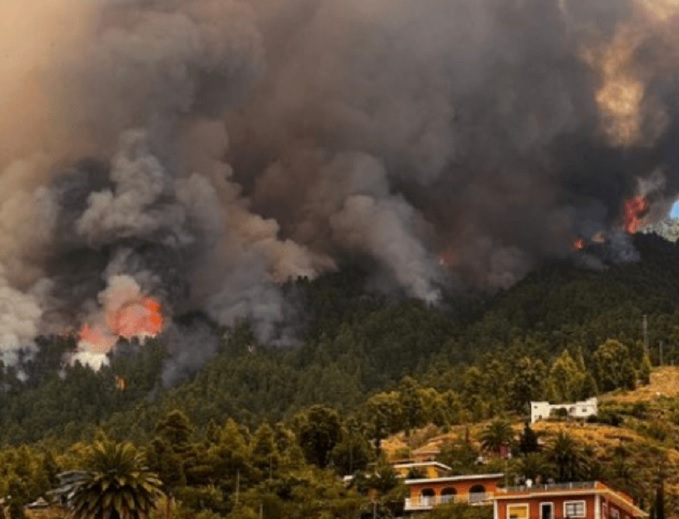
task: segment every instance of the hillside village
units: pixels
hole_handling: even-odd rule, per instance
[[[389,439],[384,445],[393,459],[408,452],[417,461],[415,465],[395,465],[399,467],[408,466],[411,471],[420,466],[429,477],[411,477],[405,481],[409,491],[405,509],[412,512],[426,510],[450,502],[484,502],[490,505],[495,502],[529,504],[529,512],[510,513],[506,507],[500,511],[495,504],[493,519],[525,518],[604,517],[648,517],[648,511],[640,509],[633,499],[623,491],[615,490],[598,482],[572,481],[557,483],[551,478],[546,480],[525,478],[511,451],[497,452],[489,457],[483,456],[477,460],[478,466],[505,470],[495,474],[476,474],[450,476],[452,469],[446,465],[442,470],[435,461],[450,443],[464,436],[481,439],[489,424],[479,424],[473,427],[464,426],[444,434],[438,434],[434,428],[425,428],[414,433],[409,437],[401,434]],[[667,420],[679,403],[679,368],[667,367],[652,371],[650,384],[633,391],[619,391],[601,396],[601,408],[604,415],[617,414],[621,422],[615,425],[607,424],[593,414],[585,418],[553,414],[550,418],[537,420],[530,426],[535,432],[542,447],[564,432],[577,441],[591,456],[590,463],[604,463],[624,451],[629,473],[635,480],[635,484],[648,485],[655,469],[662,477],[666,500],[675,501],[679,495],[679,452],[676,441],[679,433],[679,424]],[[614,512],[614,505],[607,504],[608,510],[597,500],[597,512],[593,501],[584,512],[567,514],[563,511],[542,511],[539,504],[556,500],[561,507],[570,495],[587,495],[598,488],[615,495],[623,507]],[[512,426],[513,438],[519,438],[524,426],[515,421]],[[664,432],[652,432],[646,424],[649,419]],[[472,495],[476,477],[487,484],[477,486],[478,496]],[[432,488],[436,490],[432,496],[426,496]],[[479,452],[485,452],[479,442]]]
[[[672,517],[679,502],[679,421],[674,418],[679,405],[679,369],[668,366],[652,370],[649,384],[632,391],[621,390],[599,396],[599,414],[583,418],[554,414],[531,424],[527,416],[516,415],[477,423],[442,428],[432,424],[390,436],[382,441],[382,461],[361,464],[357,445],[354,461],[363,468],[343,476],[334,469],[335,476],[320,477],[314,486],[327,485],[321,492],[318,515],[326,505],[339,517],[387,517],[528,519],[605,518],[615,519],[655,517]],[[19,517],[55,519],[63,516],[66,510],[54,502],[55,495],[52,491],[36,496],[19,511],[11,506],[11,496],[4,496],[2,509],[5,519]],[[275,467],[264,459],[263,489],[257,486],[241,494],[244,515],[235,514],[237,507],[227,517],[248,517],[249,503],[261,498],[267,478],[285,478],[285,472],[294,473],[303,467],[276,451]],[[179,495],[151,512],[151,516],[158,519],[184,515]],[[262,517],[278,517],[282,510],[269,503],[253,510]],[[267,434],[260,428],[255,434],[250,456],[255,456]],[[246,479],[257,477],[244,458],[241,484],[247,489]],[[223,455],[234,457],[237,444],[233,444]],[[173,428],[180,434],[181,420],[176,414]],[[204,512],[199,517],[213,517]]]

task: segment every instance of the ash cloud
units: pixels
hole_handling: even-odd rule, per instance
[[[656,183],[657,168],[676,160],[667,147],[674,105],[670,92],[674,81],[661,71],[677,58],[659,49],[676,48],[676,16],[664,18],[644,2],[473,2],[422,2],[415,7],[405,2],[375,2],[368,6],[352,1],[344,4],[301,2],[295,30],[281,31],[273,16],[263,30],[273,70],[259,81],[260,86],[244,109],[226,117],[233,144],[230,155],[238,179],[246,186],[253,181],[252,195],[257,211],[274,217],[288,236],[334,255],[340,249],[368,248],[389,271],[413,273],[416,283],[394,274],[395,281],[417,296],[433,292],[442,275],[430,265],[437,254],[466,281],[491,288],[510,286],[544,256],[570,254],[574,237],[590,240],[604,231],[618,244],[616,262],[635,258],[614,231],[622,224],[624,200],[636,194],[646,194],[658,208],[676,195],[676,180],[648,193],[640,184]],[[379,217],[367,217],[359,240],[350,226],[329,236],[325,222],[341,221],[352,197],[374,195],[361,181],[370,174],[351,174],[359,169],[359,160],[345,173],[334,175],[335,164],[348,154],[371,158],[384,166],[383,185],[374,206],[390,206],[393,213],[396,199],[412,214],[399,228],[399,245],[406,247],[411,236],[422,251],[416,258],[406,252],[390,253],[380,243],[386,231],[370,232]],[[666,2],[664,14],[676,14],[677,6]]]
[[[4,0],[0,6],[0,41],[7,54],[0,58],[0,286],[3,305],[0,351],[9,354],[38,334],[76,329],[101,310],[97,296],[114,276],[131,276],[144,294],[159,298],[168,317],[200,309],[224,326],[245,318],[254,324],[259,341],[276,342],[287,314],[279,284],[297,276],[311,277],[339,267],[339,257],[370,257],[381,285],[433,303],[447,283],[496,289],[511,286],[544,257],[572,255],[572,240],[607,237],[612,261],[634,261],[637,256],[622,228],[625,200],[643,194],[651,205],[644,224],[657,220],[679,192],[675,69],[679,63],[679,4],[672,0],[523,1],[401,0],[101,0]],[[193,366],[176,340],[177,371]]]
[[[203,365],[217,354],[220,347],[220,340],[214,329],[204,322],[196,321],[189,324],[172,324],[163,333],[162,338],[170,357],[163,362],[162,383],[164,387],[170,387],[198,371]]]

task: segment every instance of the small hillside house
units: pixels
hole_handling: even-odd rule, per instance
[[[553,404],[543,401],[533,401],[530,403],[531,409],[531,425],[541,419],[549,418],[553,411],[564,410],[569,417],[585,419],[591,416],[596,416],[598,412],[598,400],[595,396],[586,400],[573,403],[563,404]]]
[[[584,483],[571,483],[514,487],[498,490],[492,498],[494,509],[494,519],[636,519],[648,517],[647,513],[638,508],[630,497],[625,494],[618,492],[599,482],[586,482]]]
[[[490,499],[496,494],[499,484],[504,480],[504,474],[500,473],[486,474],[464,475],[429,478],[406,479],[405,484],[408,490],[404,508],[404,512],[414,512],[430,510],[438,505],[453,502],[461,502],[476,505],[491,504]]]

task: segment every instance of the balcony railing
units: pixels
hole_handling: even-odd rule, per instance
[[[497,491],[504,493],[527,492],[545,492],[563,490],[577,490],[592,489],[596,488],[596,482],[570,482],[566,483],[545,484],[526,486],[527,485],[517,486],[512,486],[501,489]]]
[[[406,498],[404,511],[429,510],[436,506],[453,502],[457,503],[476,504],[486,504],[494,494],[492,493],[480,493],[456,494],[437,496],[419,496],[415,498]]]

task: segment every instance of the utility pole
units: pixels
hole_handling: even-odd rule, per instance
[[[644,349],[644,353],[645,355],[649,355],[648,337],[648,321],[647,316],[645,313],[643,316],[642,323],[643,343]]]
[[[674,366],[675,353],[675,345],[673,342],[670,346],[671,349],[670,354],[670,365],[673,366]]]
[[[239,503],[239,497],[240,477],[240,469],[237,469],[236,487],[235,492],[235,506],[237,507]]]

